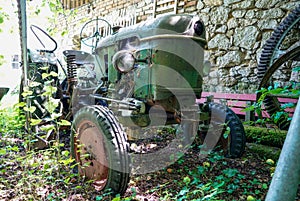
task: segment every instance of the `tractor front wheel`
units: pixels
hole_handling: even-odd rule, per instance
[[[129,155],[128,153],[129,147],[126,135],[122,127],[115,116],[108,108],[101,106],[87,106],[78,111],[74,118],[71,137],[71,151],[73,156],[78,164],[78,169],[79,173],[94,181],[94,185],[97,190],[111,189],[115,194],[119,193],[121,194],[125,192],[129,181],[130,167]]]

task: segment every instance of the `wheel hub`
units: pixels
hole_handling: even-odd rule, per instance
[[[77,139],[75,136],[75,150],[77,150],[75,154],[76,160],[79,164],[78,170],[81,175],[85,175],[88,178],[94,180],[94,184],[97,190],[102,190],[105,186],[107,182],[109,174],[109,169],[108,165],[107,154],[105,146],[105,142],[103,138],[102,131],[91,121],[86,120],[81,122],[78,126],[77,130],[78,134]]]

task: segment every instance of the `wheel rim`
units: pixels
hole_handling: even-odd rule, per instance
[[[78,170],[81,175],[85,175],[88,178],[94,180],[94,185],[97,190],[101,190],[104,189],[107,183],[109,172],[107,156],[107,152],[105,148],[105,144],[103,136],[103,132],[92,122],[88,120],[84,120],[79,124],[77,128],[77,132],[78,136],[74,137],[74,141],[75,157],[76,161],[79,162]]]
[[[226,154],[230,154],[230,142],[231,144],[230,132],[226,138],[225,139],[224,134],[226,130],[226,126],[224,126],[224,123],[219,122],[219,120],[215,121],[217,122],[210,123],[213,125],[214,130],[216,130],[216,133],[221,133],[221,135],[219,136],[215,136],[219,138],[216,147],[217,145],[217,150],[221,150]]]
[[[214,120],[210,122],[210,128],[208,128],[215,132],[210,132],[210,137],[212,141],[217,141],[216,146],[217,149],[215,150],[219,151],[222,150],[225,154],[229,154],[230,153],[230,149],[231,137],[229,133],[225,139],[224,134],[226,127],[224,127],[224,123],[219,122],[219,120],[214,119]],[[206,130],[204,134],[199,131],[198,132],[199,137],[200,135],[201,143],[204,143],[207,133],[208,130]],[[221,132],[221,136],[220,134]]]

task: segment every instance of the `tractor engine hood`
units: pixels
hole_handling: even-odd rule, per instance
[[[190,15],[182,14],[181,15],[169,14],[153,19],[141,22],[135,25],[129,27],[121,28],[114,34],[104,38],[100,41],[96,49],[96,52],[105,47],[110,46],[114,44],[118,41],[133,37],[137,38],[141,41],[144,40],[155,39],[156,36],[163,37],[187,37],[202,43],[204,45],[206,44],[205,35],[205,30],[203,22],[199,18]]]

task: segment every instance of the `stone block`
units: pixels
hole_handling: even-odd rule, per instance
[[[234,38],[234,45],[240,47],[244,48],[249,50],[252,49],[256,41],[258,34],[258,29],[254,26],[249,26],[247,27],[237,28],[235,29]]]
[[[241,64],[242,58],[242,53],[239,51],[230,51],[228,52],[223,56],[217,58],[217,66],[222,67],[227,67],[236,66],[240,64]]]
[[[278,0],[257,0],[255,3],[255,7],[265,9],[271,8],[278,3]]]
[[[227,26],[229,30],[232,29],[234,29],[239,26],[239,20],[235,18],[230,18],[227,22]]]
[[[210,17],[211,23],[216,24],[225,24],[227,22],[229,13],[230,10],[228,8],[220,7],[214,7],[216,8],[212,8],[210,12]]]
[[[201,9],[204,8],[205,5],[204,4],[202,1],[203,0],[198,0],[197,6],[196,7],[197,9]]]
[[[243,1],[244,0],[224,0],[224,5],[229,6],[227,5],[235,4],[235,3]]]
[[[205,7],[207,8],[204,8],[199,12],[209,14],[211,10],[211,8],[209,7]]]
[[[261,18],[266,19],[276,19],[281,18],[286,14],[281,10],[283,9],[277,8],[272,8],[274,9],[263,10],[265,11],[260,11],[261,15]]]
[[[220,26],[222,27],[217,28],[215,32],[218,33],[226,33],[227,29],[227,26],[225,25]]]
[[[197,10],[196,9],[195,7],[187,7],[186,9],[185,7],[185,12],[190,13]]]
[[[243,1],[232,5],[233,10],[234,9],[248,9],[254,7],[254,0],[245,0]]]
[[[238,80],[232,77],[225,77],[220,79],[222,85],[228,87],[232,87],[238,83]]]
[[[243,18],[245,15],[247,11],[245,10],[236,10],[232,11],[232,16],[235,18]]]
[[[208,15],[201,13],[199,15],[200,18],[203,22],[205,26],[208,26],[209,22],[210,22],[209,17]]]
[[[254,19],[252,18],[259,17],[257,16],[259,12],[258,11],[257,9],[251,9],[247,11],[245,15],[245,18],[250,19]]]
[[[281,9],[288,10],[292,10],[296,8],[300,3],[298,0],[294,2],[292,2],[282,3],[284,4],[280,6]]]
[[[258,22],[258,26],[260,29],[261,30],[267,29],[272,30],[277,27],[278,23],[276,19],[263,19],[259,21]]]
[[[225,49],[225,50],[229,48],[231,44],[229,40],[226,36],[227,35],[222,34],[218,34],[208,42],[208,48],[210,49],[214,49],[216,48],[221,49]]]
[[[219,6],[223,4],[223,0],[203,0],[204,4],[207,6]]]

